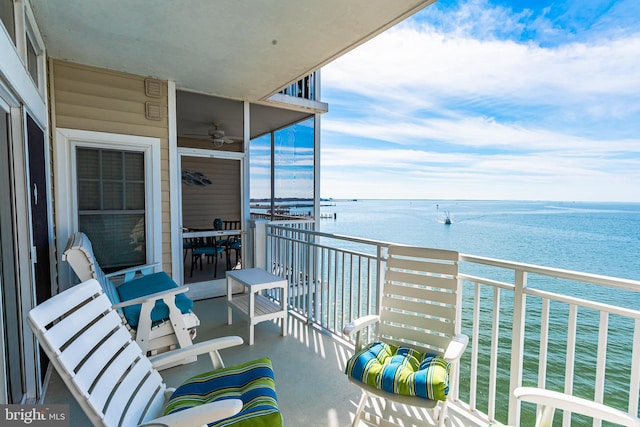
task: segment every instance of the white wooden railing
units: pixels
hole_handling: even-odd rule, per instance
[[[459,405],[471,412],[514,425],[533,419],[535,408],[521,407],[511,393],[518,385],[537,386],[585,397],[638,415],[640,377],[640,281],[636,281],[460,254],[460,276],[463,292],[462,329],[471,339],[459,370],[460,380]],[[289,310],[329,333],[343,340],[342,327],[355,317],[377,313],[387,248],[390,243],[312,231],[311,223],[264,223],[256,225],[265,228],[255,242],[265,259],[259,261],[260,265],[289,280]],[[571,414],[564,413],[563,426],[571,426]],[[580,418],[573,416],[574,425],[584,425]]]

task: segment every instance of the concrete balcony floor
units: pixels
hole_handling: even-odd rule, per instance
[[[350,426],[360,398],[360,390],[349,383],[343,372],[346,361],[352,352],[348,346],[308,325],[290,313],[289,318],[288,336],[282,338],[280,326],[274,322],[264,322],[257,325],[255,331],[255,342],[254,346],[244,345],[221,351],[226,367],[264,356],[271,358],[275,374],[279,406],[283,414],[285,425],[292,427],[343,427]],[[235,316],[233,325],[227,325],[226,298],[220,297],[195,302],[194,309],[201,321],[195,342],[226,335],[237,335],[248,341],[248,322]],[[44,402],[52,404],[61,403],[70,404],[71,426],[85,426],[91,424],[57,375],[53,373]],[[373,408],[367,409],[378,414],[390,414],[397,424],[404,426],[432,426],[431,413],[420,409],[393,405],[387,411],[383,409],[383,402],[376,402]],[[190,376],[210,369],[209,357],[201,357],[197,362],[184,366],[163,370],[161,374],[169,386],[176,386]],[[455,405],[450,405],[448,425],[457,427],[478,425],[487,426],[486,422],[474,417]],[[385,422],[373,418],[372,425],[389,425]]]

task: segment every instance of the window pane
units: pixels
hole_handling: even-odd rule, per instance
[[[78,148],[77,151],[77,170],[78,178],[83,179],[100,179],[100,150],[93,150]]]
[[[27,36],[27,67],[28,71],[36,85],[38,84],[38,57],[34,46],[30,38]]]
[[[15,45],[16,41],[15,36],[14,13],[13,0],[0,0],[0,19],[10,37]]]
[[[103,210],[124,210],[123,200],[124,202],[124,186],[122,182],[103,182]]]
[[[145,206],[145,188],[144,183],[126,183],[126,205],[125,209],[130,210],[144,210]]]
[[[124,267],[146,263],[145,211],[146,191],[144,168],[144,154],[139,152],[128,152],[102,149],[78,148],[76,153],[78,200],[79,211],[78,215],[80,230],[86,233],[91,239],[96,257],[103,268],[114,270]]]
[[[281,130],[275,133],[274,150],[274,197],[276,206],[281,211],[296,216],[312,216],[313,212],[314,188],[314,120],[310,119]]]
[[[85,232],[91,241],[99,265],[106,271],[119,269],[124,267],[144,264],[146,260],[145,227],[144,214],[125,214],[115,215],[106,214],[102,215],[79,215],[79,227],[81,231]]]
[[[78,181],[78,205],[80,210],[98,210],[101,208],[100,203],[100,189],[99,182],[96,180],[92,181]]]
[[[261,199],[270,198],[271,192],[271,135],[267,134],[250,142],[250,173],[251,181],[250,195],[251,199]]]
[[[123,180],[123,153],[109,150],[102,150],[102,169],[103,179],[112,179]]]
[[[144,181],[144,155],[141,153],[125,153],[125,166],[126,172],[125,176],[128,181],[135,180]]]

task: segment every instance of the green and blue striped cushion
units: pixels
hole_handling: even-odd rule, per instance
[[[205,373],[192,377],[174,391],[165,409],[165,415],[177,412],[198,405],[226,399],[241,399],[243,403],[242,410],[234,416],[209,424],[209,426],[218,427],[232,426],[237,427],[282,427],[282,417],[277,405],[274,376],[270,359],[266,357],[249,362],[215,371]]]
[[[379,342],[375,342],[362,349],[349,359],[345,371],[351,378],[380,390],[396,394],[421,397],[431,400],[446,400],[449,389],[449,372],[450,364],[441,357],[430,353],[423,353],[407,347],[399,347]]]

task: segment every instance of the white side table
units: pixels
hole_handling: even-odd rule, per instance
[[[227,287],[228,324],[232,325],[232,316],[233,308],[250,322],[249,339],[249,346],[254,344],[254,324],[268,320],[282,318],[282,336],[286,336],[287,330],[287,295],[288,285],[287,280],[258,268],[234,270],[226,272]],[[264,290],[282,288],[280,304],[259,293]],[[244,294],[233,296],[232,291],[234,281],[240,284],[246,289]]]

